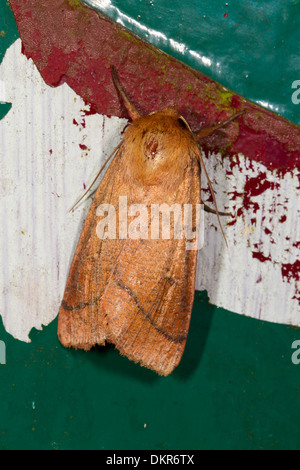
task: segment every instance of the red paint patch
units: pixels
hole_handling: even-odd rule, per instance
[[[87,146],[83,144],[79,144],[80,149],[83,150],[87,150]]]
[[[244,195],[244,193],[240,193],[236,191],[231,191],[226,194],[230,195],[230,199],[232,200],[236,200],[238,198],[242,198]]]
[[[231,101],[231,106],[234,108],[239,110],[242,109],[243,105],[243,101],[241,97],[237,95],[233,95]]]
[[[88,107],[89,105],[89,110],[81,110],[82,114],[86,116],[93,115],[98,113],[98,108],[95,104],[86,102],[85,103]]]
[[[252,254],[253,258],[257,259],[262,262],[268,261],[272,261],[270,256],[266,257],[263,253],[259,252],[252,252]]]
[[[299,281],[300,279],[300,260],[298,260],[293,263],[282,264],[281,270],[282,274],[282,277],[287,279],[289,281],[292,279],[296,280],[294,281]]]
[[[268,181],[266,173],[260,173],[258,176],[248,179],[245,184],[244,190],[243,207],[240,207],[237,212],[237,216],[242,216],[245,210],[250,210],[255,213],[259,212],[260,207],[258,203],[252,198],[260,195],[264,192],[269,189],[273,190],[279,188],[279,184],[272,181]],[[254,224],[256,223],[256,219],[251,219],[251,223]]]
[[[232,115],[232,110],[246,109],[245,115],[225,128],[225,136],[216,135],[202,141],[205,149],[222,151],[229,155],[239,152],[264,164],[269,168],[282,168],[284,172],[300,165],[300,128],[280,117],[234,94],[230,103],[224,104],[223,96],[224,90],[221,85],[163,53],[126,31],[121,27],[93,10],[82,5],[79,9],[66,0],[53,0],[45,5],[42,0],[11,0],[10,4],[13,10],[26,55],[33,59],[47,84],[57,86],[65,82],[90,105],[90,111],[84,111],[85,115],[99,113],[124,117],[124,109],[111,80],[110,65],[114,64],[118,71],[122,84],[132,100],[143,114],[168,105],[175,105],[190,124],[193,130],[215,123]]]
[[[287,219],[287,216],[285,215],[283,215],[279,220],[280,223],[284,223]]]
[[[73,124],[79,126],[79,125],[84,128],[86,127],[86,124],[85,119],[81,119],[83,120],[79,123],[74,119],[73,120]]]
[[[286,145],[285,145],[274,137],[269,135],[267,129],[261,131],[254,129],[247,125],[241,124],[239,128],[239,137],[232,147],[236,153],[242,153],[250,158],[260,162],[272,169],[291,167],[293,167],[297,162],[300,163],[300,152],[291,152],[287,151]]]
[[[260,173],[259,175],[253,178],[249,178],[246,182],[245,187],[245,193],[250,197],[258,196],[262,194],[264,192],[269,189],[273,190],[279,188],[279,183],[275,183],[267,180],[267,176],[266,173]]]
[[[47,64],[41,72],[44,79],[47,84],[55,87],[61,85],[66,82],[68,82],[69,69],[72,63],[77,56],[78,52],[74,51],[67,53],[54,45],[53,45],[50,53],[47,57]]]
[[[297,300],[300,305],[300,293],[298,294],[293,296],[292,299]]]

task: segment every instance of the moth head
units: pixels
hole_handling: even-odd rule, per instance
[[[166,108],[160,111],[153,112],[148,115],[140,117],[134,121],[130,127],[126,130],[124,141],[126,152],[128,155],[127,169],[130,177],[143,185],[149,185],[162,184],[167,185],[171,184],[177,185],[183,177],[184,171],[191,156],[195,151],[196,144],[191,130],[186,120],[173,108]]]

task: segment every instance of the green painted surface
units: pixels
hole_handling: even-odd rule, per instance
[[[239,0],[191,0],[187,2],[162,0],[82,0],[86,4],[98,7],[100,11],[166,52],[217,81],[242,96],[286,117],[295,123],[300,124],[300,106],[292,102],[292,83],[299,78],[300,60],[298,52],[300,35],[300,0],[268,0],[263,2]]]
[[[0,64],[2,61],[6,50],[19,36],[14,17],[6,0],[0,0]],[[4,117],[11,108],[11,104],[2,102],[0,96],[0,120]]]
[[[10,9],[8,2],[5,0],[0,0],[0,63],[1,63],[6,50],[19,36],[14,17]]]
[[[6,103],[0,102],[0,120],[8,113],[12,106],[11,103]]]
[[[169,449],[300,449],[299,420],[300,368],[291,362],[291,343],[300,337],[300,331],[293,328],[262,322],[237,315],[209,305],[205,293],[197,293],[187,347],[180,365],[170,377],[160,377],[120,356],[117,350],[100,348],[89,352],[65,350],[56,339],[56,321],[40,332],[34,330],[31,335],[32,343],[28,344],[14,340],[0,326],[0,338],[6,342],[7,364],[0,366],[0,449]]]
[[[32,330],[30,344],[18,341],[7,334],[0,320],[0,340],[4,341],[6,349],[6,365],[0,365],[0,449],[226,449],[300,449],[300,367],[291,362],[293,341],[300,339],[300,329],[258,321],[234,314],[210,305],[205,293],[197,293],[195,301],[187,347],[180,365],[171,376],[164,378],[129,361],[111,347],[96,349],[87,353],[63,348],[58,341],[56,334],[57,324],[56,320],[41,331]],[[9,32],[4,42],[0,42],[2,56],[7,46],[17,37],[15,25],[7,5],[4,1],[0,6],[1,24],[7,24]]]

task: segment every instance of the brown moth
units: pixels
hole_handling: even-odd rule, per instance
[[[132,124],[127,128],[113,160],[98,188],[85,222],[70,270],[58,320],[58,338],[64,346],[88,350],[97,345],[114,344],[121,354],[162,375],[169,375],[180,362],[186,343],[194,297],[197,249],[187,249],[186,237],[175,236],[177,228],[174,215],[169,225],[169,237],[161,236],[162,228],[152,236],[153,215],[147,219],[145,212],[154,207],[199,207],[201,203],[200,170],[203,163],[198,145],[200,139],[210,134],[242,114],[237,114],[222,124],[193,133],[186,121],[175,108],[170,107],[142,116],[128,99],[118,80],[115,70],[112,68],[113,81],[132,118]],[[126,199],[126,208],[133,207],[139,215],[144,214],[144,231],[137,230],[137,218],[132,219],[133,214],[124,212],[122,205]],[[192,233],[194,233],[197,219],[195,210],[192,215]],[[130,220],[131,237],[128,237],[129,227]],[[139,230],[143,217],[139,217]],[[179,220],[183,215],[179,213]]]

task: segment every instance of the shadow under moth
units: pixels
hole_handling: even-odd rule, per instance
[[[124,103],[133,122],[125,129],[124,138],[109,158],[114,157],[97,190],[86,219],[72,262],[58,319],[58,338],[64,346],[88,350],[97,345],[114,344],[121,354],[161,375],[169,375],[179,363],[185,348],[194,298],[198,246],[187,247],[187,236],[182,227],[186,228],[189,215],[191,237],[197,234],[196,227],[199,222],[196,211],[182,210],[201,206],[201,167],[205,171],[214,201],[215,197],[203,162],[199,145],[200,140],[243,114],[239,113],[222,123],[193,133],[188,124],[175,108],[170,107],[142,116],[129,100],[118,79],[115,69],[112,66],[112,79],[120,97]],[[175,216],[164,219],[158,211],[155,228],[153,208],[173,208]],[[169,222],[167,236],[163,234],[163,224]],[[218,210],[216,206],[216,212],[224,238]],[[125,200],[127,209],[121,207]]]

